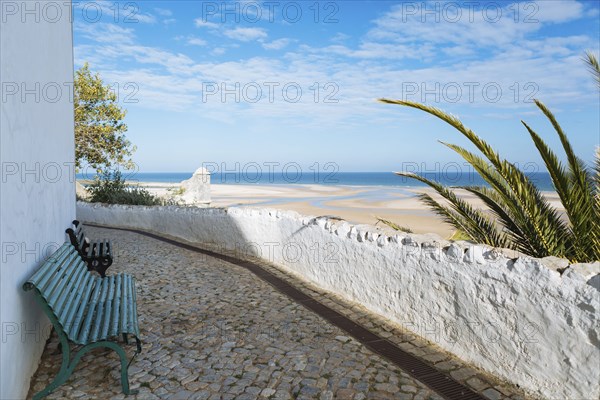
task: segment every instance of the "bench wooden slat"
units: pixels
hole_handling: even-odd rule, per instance
[[[105,337],[108,336],[108,333],[111,326],[111,317],[113,310],[113,302],[115,290],[115,276],[111,276],[104,279],[109,279],[108,285],[109,285],[106,303],[106,307],[103,321],[102,322],[101,333],[101,337]]]
[[[52,280],[48,285],[53,287],[52,292],[48,299],[48,305],[53,309],[55,308],[56,304],[60,299],[64,298],[69,294],[64,291],[68,288],[64,284],[60,284],[63,279],[70,280],[75,273],[78,269],[78,264],[74,258],[80,259],[77,253],[73,252],[68,257],[65,262],[67,266],[62,272],[56,273]],[[49,289],[44,289],[49,291]]]
[[[97,321],[93,325],[90,335],[89,340],[93,342],[98,340],[98,338],[101,332],[100,328],[104,325],[104,321],[105,315],[104,310],[105,306],[108,292],[109,283],[112,279],[110,277],[102,280],[101,284],[102,288],[100,295],[102,301],[98,302],[97,308],[95,312],[96,317]]]
[[[102,285],[102,281],[100,281],[95,283],[95,286],[92,294],[89,300],[86,305],[84,312],[85,312],[85,319],[84,319],[79,332],[78,340],[82,343],[88,342],[88,338],[90,331],[92,328],[92,319],[94,316],[98,302],[100,298],[100,293]],[[83,314],[82,317],[83,320]]]
[[[129,303],[128,314],[127,319],[128,323],[133,323],[133,321],[135,317],[135,309],[136,309],[134,296],[135,288],[135,283],[134,281],[130,276],[129,281],[129,294],[128,299]],[[131,329],[134,329],[134,326],[132,326]]]
[[[49,280],[54,276],[55,270],[55,264],[64,262],[62,261],[69,256],[70,252],[69,246],[65,244],[49,258],[46,261],[38,271],[32,276],[28,282],[31,282],[32,285],[42,288],[46,285]]]
[[[130,284],[129,286],[128,282],[130,278],[129,276],[124,276],[122,283],[123,287],[122,289],[123,295],[123,299],[121,303],[121,326],[127,326],[128,316],[129,316],[128,311],[129,303],[130,299],[129,298],[130,294],[129,290]]]
[[[92,291],[97,286],[97,282],[98,278],[92,277],[85,288],[83,296],[81,297],[81,301],[77,308],[77,312],[75,318],[70,326],[69,337],[73,338],[72,340],[77,343],[81,343],[78,338],[80,330],[83,328],[84,318],[85,313],[91,297]]]
[[[81,287],[82,283],[88,274],[85,273],[85,269],[80,268],[72,279],[67,286],[67,288],[64,292],[65,296],[61,298],[59,302],[58,301],[54,309],[59,311],[58,319],[61,324],[66,321],[70,310],[68,303],[72,301],[73,293]]]
[[[133,331],[135,332],[139,332],[139,327],[137,309],[137,299],[135,285],[135,280],[133,283],[133,294],[132,292],[133,298],[133,306],[134,304],[133,311]]]
[[[76,289],[75,296],[67,300],[65,307],[69,310],[63,327],[64,327],[68,337],[75,341],[77,337],[72,334],[76,331],[75,327],[78,328],[81,322],[77,320],[77,316],[82,305],[82,303],[85,307],[85,302],[88,297],[93,285],[95,278],[88,274],[83,277],[83,283]]]
[[[115,277],[115,295],[113,299],[113,304],[112,306],[113,312],[111,316],[111,330],[110,328],[111,335],[115,335],[117,331],[120,320],[119,317],[121,298],[122,294],[121,293],[122,286],[121,288],[122,275],[120,274]]]

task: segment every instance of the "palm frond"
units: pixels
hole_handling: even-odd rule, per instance
[[[548,153],[538,135],[534,134],[531,128],[525,125],[544,160],[568,217],[572,234],[572,240],[567,250],[567,257],[573,261],[577,261],[600,257],[600,249],[593,245],[594,237],[593,222],[594,213],[598,219],[600,215],[596,213],[593,185],[593,178],[584,161],[577,157],[566,135],[553,114],[542,102],[535,100],[536,105],[550,121],[560,140],[567,158],[568,166],[568,171],[552,171],[555,167],[556,162]],[[554,177],[553,172],[559,175]]]
[[[521,251],[528,254],[544,254],[545,250],[543,243],[538,236],[536,228],[533,223],[532,218],[522,212],[521,204],[503,178],[488,164],[480,157],[458,146],[441,142],[462,156],[489,185],[493,188],[494,192],[493,202],[491,193],[486,192],[491,199],[482,199],[489,207],[492,202],[498,206],[491,209],[500,220],[504,226],[507,235],[511,237],[515,247]]]
[[[600,195],[600,147],[596,147],[596,154],[594,164],[595,175],[594,176],[594,187],[595,185],[594,191],[596,196]]]
[[[584,60],[588,65],[589,69],[594,76],[595,80],[600,88],[600,65],[598,61],[598,60],[594,54],[590,52],[586,52],[586,56],[585,56]]]
[[[389,220],[382,218],[378,216],[375,216],[378,222],[377,223],[381,222],[382,223],[397,231],[399,231],[407,233],[413,233],[413,232],[410,228],[399,225]]]
[[[398,175],[418,180],[426,184],[431,187],[450,204],[451,208],[445,207],[426,194],[419,195],[419,198],[432,208],[435,212],[456,228],[462,231],[474,240],[497,247],[502,247],[506,245],[506,241],[501,233],[497,229],[494,223],[483,213],[479,210],[475,209],[467,202],[459,197],[450,189],[436,182],[416,174],[408,172],[394,172]]]
[[[565,133],[553,114],[542,102],[534,99],[535,103],[548,119],[557,133],[559,137],[564,150],[567,157],[570,173],[571,174],[570,179],[579,186],[582,191],[588,191],[590,188],[590,180],[585,163],[576,156],[572,147]]]
[[[472,225],[472,221],[470,221],[464,216],[441,204],[431,197],[430,194],[422,193],[417,196],[421,201],[430,207],[435,213],[441,217],[443,221],[449,224],[466,235],[468,239],[478,241],[479,235],[478,233],[471,232],[470,226]]]
[[[502,159],[496,151],[486,142],[469,129],[465,127],[459,119],[437,108],[415,102],[398,100],[380,99],[383,103],[404,105],[424,111],[444,121],[459,131],[475,145],[490,162],[512,193],[519,206],[515,211],[519,210],[523,214],[521,220],[528,221],[534,232],[529,243],[536,243],[530,254],[538,257],[542,257],[552,254],[563,254],[566,246],[564,242],[568,235],[568,231],[556,212],[526,175],[511,163]]]

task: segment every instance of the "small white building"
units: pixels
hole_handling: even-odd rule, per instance
[[[181,182],[181,188],[183,192],[180,197],[186,205],[205,206],[209,205],[211,201],[210,180],[210,173],[205,167],[201,167],[196,170],[191,178]]]
[[[0,399],[23,399],[27,394],[31,378],[37,367],[50,331],[51,325],[31,295],[22,291],[22,284],[49,254],[65,241],[65,230],[75,217],[74,150],[74,124],[72,99],[73,77],[73,51],[70,1],[51,2],[41,1],[25,1],[21,2],[0,0],[0,166],[0,237],[1,251],[0,284]]]

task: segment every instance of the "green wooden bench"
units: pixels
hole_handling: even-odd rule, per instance
[[[113,250],[111,242],[108,240],[90,240],[85,233],[82,225],[78,220],[74,220],[72,223],[75,229],[69,228],[65,231],[69,236],[71,243],[78,251],[83,260],[88,264],[88,269],[97,271],[102,277],[105,277],[106,270],[113,264]]]
[[[121,367],[121,382],[123,393],[127,395],[136,392],[129,389],[128,368],[134,357],[141,352],[141,346],[137,314],[135,283],[134,278],[124,273],[101,278],[89,271],[77,251],[71,244],[65,243],[43,263],[43,264],[23,285],[24,291],[33,291],[35,299],[52,323],[59,338],[62,351],[62,363],[58,374],[48,386],[34,396],[34,400],[40,399],[53,391],[67,380],[84,354],[98,347],[105,347],[115,350],[120,357]],[[137,347],[132,359],[128,362],[124,348],[115,341],[121,337],[127,344],[129,334],[135,339]],[[71,359],[70,343],[82,346]]]

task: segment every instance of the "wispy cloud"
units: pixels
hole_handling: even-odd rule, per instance
[[[290,44],[291,40],[288,38],[281,38],[268,43],[264,43],[262,44],[263,48],[270,50],[278,50],[282,49],[286,47]]]
[[[527,13],[529,11],[532,20],[538,20],[542,23],[560,23],[570,21],[581,18],[584,14],[584,4],[577,1],[571,0],[563,0],[543,1],[539,0],[535,2],[535,7],[528,7]]]
[[[288,120],[301,120],[309,113],[315,123],[332,124],[354,121],[361,116],[365,118],[385,118],[386,111],[373,102],[378,97],[406,98],[407,88],[414,92],[411,99],[451,108],[462,105],[493,109],[522,109],[526,98],[534,96],[556,104],[589,101],[589,79],[580,59],[583,49],[596,46],[598,41],[583,34],[546,37],[537,35],[540,25],[524,26],[508,33],[508,25],[493,25],[484,20],[476,20],[471,24],[436,24],[434,30],[428,29],[419,20],[397,26],[403,17],[396,6],[372,22],[372,27],[354,46],[344,34],[336,37],[345,44],[306,45],[301,43],[283,57],[264,55],[226,61],[227,47],[235,44],[223,40],[209,50],[214,59],[209,62],[196,59],[183,48],[180,52],[139,44],[132,30],[108,24],[96,24],[83,27],[76,25],[78,31],[96,45],[78,45],[75,49],[78,62],[88,59],[96,61],[104,74],[122,79],[132,79],[140,85],[141,107],[193,112],[201,104],[207,118],[231,118],[231,111],[235,109],[236,115],[275,116]],[[215,29],[214,33],[239,42],[257,41],[267,50],[283,49],[296,39],[284,38],[268,41],[267,30],[257,27],[229,27],[196,19],[195,26]],[[263,98],[256,102],[240,101],[223,101],[219,94],[212,95],[208,101],[203,101],[203,86],[207,81],[231,86],[257,84],[263,89]],[[285,101],[281,95],[283,86],[292,83],[298,85],[304,93],[298,102]],[[183,43],[201,46],[208,45],[205,38],[181,34],[178,38]],[[543,17],[546,23],[561,23],[556,10],[547,9]],[[277,82],[275,102],[269,102],[266,82]],[[484,92],[486,85],[493,89],[500,88],[502,94],[497,101],[489,101],[494,91]],[[586,10],[573,7],[569,18],[584,17]],[[493,50],[486,50],[486,40],[494,42]],[[454,103],[454,91],[462,90],[460,98]],[[338,101],[329,103],[322,101],[328,96]],[[490,38],[495,35],[506,35],[510,38]],[[117,72],[115,66],[118,61],[121,71]],[[437,92],[426,96],[427,90]]]
[[[350,36],[347,34],[341,32],[337,32],[330,40],[332,42],[336,43],[340,43],[344,42],[349,39],[350,39]]]
[[[221,25],[217,23],[207,21],[201,18],[198,18],[194,20],[194,22],[195,26],[201,28],[206,28],[217,29],[221,27]]]
[[[169,17],[173,15],[172,11],[168,9],[160,8],[154,8],[154,10],[158,15],[166,17]]]
[[[253,28],[237,27],[235,28],[226,30],[222,33],[227,37],[236,40],[247,42],[256,40],[260,39],[264,39],[268,36],[264,28]]]
[[[119,25],[111,23],[97,23],[93,24],[82,22],[75,22],[73,26],[76,33],[82,35],[82,36],[95,42],[121,44],[125,43],[132,44],[135,37],[134,28],[125,28]]]
[[[196,37],[189,37],[187,41],[188,44],[198,46],[205,46],[207,43],[207,41],[203,39]]]
[[[138,22],[142,23],[153,24],[157,22],[157,20],[155,16],[150,14],[144,13],[137,13],[131,17],[132,20]]]

